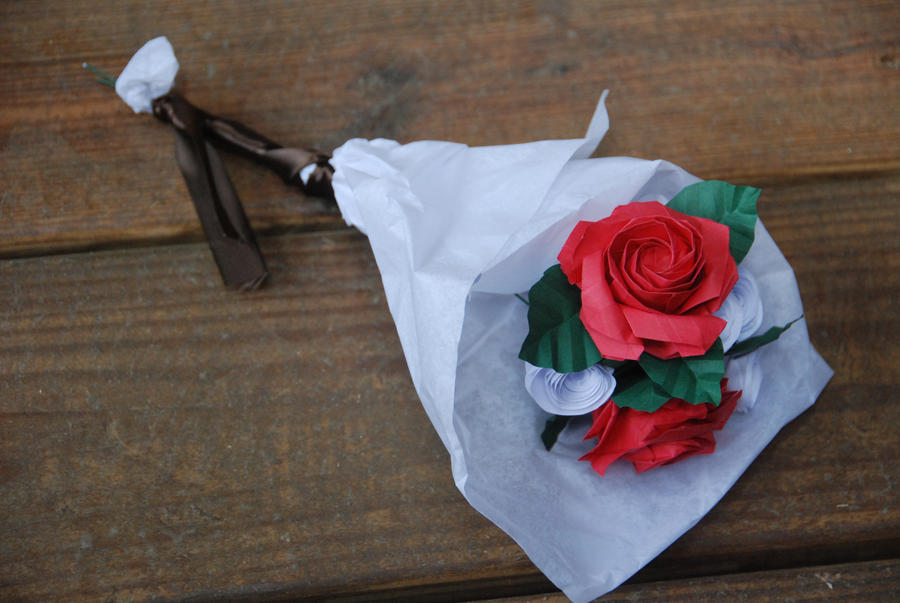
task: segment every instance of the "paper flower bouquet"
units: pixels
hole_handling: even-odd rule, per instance
[[[621,157],[588,159],[609,125],[602,99],[585,138],[480,148],[445,142],[349,141],[334,152],[335,191],[343,216],[369,236],[417,393],[451,455],[455,481],[470,503],[513,537],[542,571],[574,601],[589,600],[616,587],[691,527],[716,503],[782,426],[812,404],[832,373],[810,344],[802,319],[803,310],[792,270],[756,216],[756,190],[702,182],[670,163]],[[562,415],[574,415],[548,452]],[[731,414],[738,404],[752,412]]]
[[[758,190],[719,182],[701,182],[686,187],[665,206],[656,201],[634,202],[619,206],[605,220],[579,222],[566,241],[558,257],[560,263],[548,269],[529,292],[529,331],[519,355],[525,362],[525,387],[538,404],[556,417],[549,420],[542,439],[549,450],[570,416],[593,412],[593,424],[585,437],[598,439],[596,447],[583,456],[600,475],[619,457],[632,462],[638,472],[715,450],[714,430],[721,430],[740,400],[744,410],[753,407],[759,381],[758,366],[750,360],[733,382],[740,381],[746,392],[727,390],[726,364],[778,338],[787,327],[773,327],[759,336],[751,337],[763,322],[762,303],[753,274],[737,267],[753,244]]]
[[[328,160],[314,154],[296,162],[291,177],[331,180],[336,201],[346,221],[368,235],[418,397],[451,456],[454,481],[467,500],[520,544],[536,565],[574,601],[594,599],[634,573],[695,524],[724,494],[782,426],[811,405],[832,374],[809,342],[793,271],[756,216],[757,189],[704,181],[663,160],[589,158],[610,125],[602,97],[584,138],[476,148],[446,141],[349,140]],[[147,96],[152,76],[115,83]],[[216,137],[215,123],[197,136]]]

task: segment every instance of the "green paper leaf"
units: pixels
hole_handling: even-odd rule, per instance
[[[760,347],[778,339],[780,335],[803,317],[803,315],[780,327],[772,327],[762,334],[737,343],[730,348],[727,355],[733,357],[737,357],[745,355],[754,351]]]
[[[704,356],[680,357],[667,360],[662,360],[644,352],[640,357],[639,364],[652,382],[671,397],[681,399],[693,404],[710,403],[717,405],[721,403],[721,388],[720,383],[724,375],[724,356],[722,341],[718,338]]]
[[[617,382],[616,388],[611,398],[618,407],[629,407],[639,411],[654,412],[672,398],[650,379],[637,363],[631,362],[628,366],[616,371],[615,375]]]
[[[626,365],[629,361],[621,360],[616,360],[604,358],[599,361],[600,364],[614,369],[618,369]]]
[[[576,287],[571,285],[558,264],[545,271],[544,276],[529,290],[529,306],[528,313],[529,331],[518,357],[538,367],[551,368],[560,373],[576,372],[584,370],[600,361],[602,357],[584,327],[579,317],[581,306],[581,291]]]
[[[740,263],[749,250],[754,240],[754,233],[757,216],[757,201],[761,191],[756,188],[744,186],[736,186],[720,181],[704,181],[686,187],[666,204],[669,208],[691,216],[707,218],[728,226],[730,231],[729,242],[730,252],[736,263]]]
[[[571,417],[567,416],[554,415],[546,421],[544,430],[541,435],[541,439],[547,451],[550,451],[555,444],[561,431],[565,428]]]

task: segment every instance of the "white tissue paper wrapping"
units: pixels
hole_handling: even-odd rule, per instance
[[[713,455],[700,455],[638,475],[628,462],[616,462],[602,478],[578,458],[594,445],[582,440],[590,421],[574,419],[550,453],[544,450],[539,437],[547,417],[523,388],[523,365],[517,356],[528,329],[525,305],[512,294],[526,292],[552,264],[576,221],[604,219],[620,203],[655,200],[665,203],[696,178],[671,163],[623,157],[588,159],[609,126],[602,97],[585,138],[477,148],[449,142],[423,141],[402,145],[390,140],[350,140],[334,152],[336,198],[345,219],[368,235],[413,381],[428,416],[451,456],[454,481],[469,503],[509,534],[524,550],[537,567],[572,600],[585,601],[612,590],[656,556],[708,512],[773,437],[787,423],[811,405],[833,373],[810,344],[804,320],[795,324],[777,341],[754,352],[763,375],[753,412],[733,415],[722,431],[716,433],[717,449]],[[787,323],[803,312],[793,271],[761,223],[757,224],[755,243],[740,266],[754,275],[764,302],[764,328]]]
[[[115,89],[118,95],[137,113],[152,113],[152,101],[168,93],[172,88],[179,66],[172,47],[166,36],[160,36],[149,41],[134,54],[122,72],[116,80]]]

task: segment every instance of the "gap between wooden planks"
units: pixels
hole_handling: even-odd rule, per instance
[[[9,285],[0,292],[0,475],[0,599],[197,597],[203,599],[244,590],[318,597],[463,583],[512,585],[517,591],[545,592],[547,585],[517,546],[469,507],[452,485],[448,459],[413,392],[366,240],[357,233],[321,233],[263,239],[274,275],[270,286],[249,296],[223,290],[204,244],[13,260],[0,263],[0,278]],[[764,192],[762,218],[797,272],[814,344],[837,371],[834,379],[814,407],[785,428],[712,513],[640,573],[638,580],[665,580],[700,575],[895,558],[900,544],[900,513],[896,507],[898,402],[896,365],[900,328],[895,303],[900,290],[899,176],[807,182]]]
[[[606,602],[623,601],[694,601],[717,600],[808,600],[841,599],[859,602],[896,600],[900,593],[898,578],[900,571],[900,561],[892,559],[883,561],[738,574],[646,584],[626,585],[600,600]],[[562,594],[496,599],[489,603],[562,603],[568,600]]]

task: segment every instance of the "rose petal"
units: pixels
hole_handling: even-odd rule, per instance
[[[587,221],[579,221],[567,239],[557,258],[560,263],[562,271],[567,275],[571,284],[581,286],[581,267],[582,259],[581,254],[578,254],[578,249],[584,239],[584,235],[591,223]]]
[[[725,321],[712,315],[688,315],[684,316],[664,314],[625,307],[621,311],[635,336],[642,340],[646,351],[662,359],[667,359],[679,356],[693,356],[705,354],[716,340],[725,325]]]
[[[645,443],[660,443],[674,439],[682,439],[692,437],[698,433],[702,433],[705,429],[696,430],[693,426],[700,424],[708,417],[710,410],[713,406],[708,404],[691,404],[681,399],[672,399],[655,411],[651,422],[654,427],[646,433]]]
[[[719,406],[708,404],[691,404],[682,400],[673,400],[672,404],[677,402],[680,410],[685,413],[685,419],[676,426],[659,426],[647,436],[647,443],[661,443],[692,438],[709,431],[721,429],[734,410],[741,393],[724,391],[722,401]],[[693,407],[696,411],[691,413],[687,407]]]
[[[640,448],[653,424],[645,420],[645,416],[652,413],[641,413],[628,408],[619,408],[611,400],[594,412],[594,422],[591,429],[585,434],[585,439],[598,438],[598,443],[592,450],[578,460],[589,460],[592,467],[600,476],[604,474],[609,465],[623,456]]]
[[[721,429],[732,414],[741,395],[741,391],[727,391],[728,379],[723,379],[720,384],[722,391],[722,403],[717,407],[711,404],[693,405],[679,399],[672,399],[655,412],[645,412],[627,408],[619,408],[611,400],[592,413],[594,421],[584,439],[598,438],[597,445],[580,459],[589,461],[594,470],[603,475],[610,464],[621,458],[632,462],[636,471],[641,472],[657,466],[676,462],[694,454],[712,452],[716,444],[712,431]]]
[[[610,217],[597,222],[582,221],[578,223],[564,245],[558,256],[563,271],[567,276],[571,284],[581,287],[582,279],[583,263],[587,257],[606,250],[612,237],[623,227],[626,221],[619,219],[614,219]]]
[[[658,216],[671,217],[678,219],[684,215],[669,209],[664,205],[658,201],[649,201],[645,202],[635,202],[619,206],[612,212],[612,217],[620,218],[626,215],[630,221],[635,221],[639,222],[645,218]]]
[[[623,314],[623,309],[614,299],[603,275],[602,257],[592,256],[583,263],[583,273],[588,286],[582,290],[582,308],[580,314],[581,320],[598,350],[606,358],[617,360],[638,359],[645,348],[640,340],[636,337]]]
[[[709,454],[715,451],[715,439],[711,433],[706,433],[690,439],[676,442],[669,442],[658,444],[653,444],[641,449],[622,456],[624,460],[632,461],[637,474],[659,466],[671,464],[697,454]]]
[[[598,438],[598,444],[589,452],[578,460],[589,460],[593,470],[603,476],[607,467],[631,449],[632,445],[630,442],[634,435],[628,426],[624,426],[617,420],[622,410],[612,402],[608,402],[594,412],[594,423],[583,439]]]
[[[610,245],[608,261],[612,289],[617,300],[625,305],[668,313],[676,313],[692,294],[702,265],[702,256],[699,237],[691,224],[685,221],[677,221],[667,216],[659,216],[619,233]]]
[[[686,313],[703,305],[706,312],[713,312],[719,308],[726,297],[738,280],[737,266],[729,250],[729,230],[727,226],[702,218],[690,217],[700,233],[703,241],[705,264],[703,278],[695,292],[680,309],[680,313]]]

